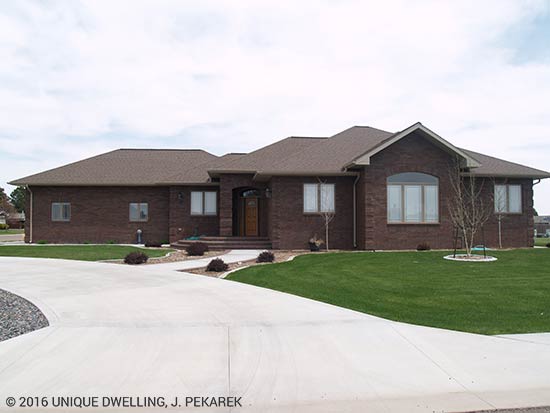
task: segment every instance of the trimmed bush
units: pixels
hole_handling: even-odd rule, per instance
[[[209,250],[209,249],[207,244],[202,242],[194,242],[190,244],[190,245],[186,247],[186,251],[189,256],[200,256],[205,255],[203,254]]]
[[[276,259],[275,258],[273,253],[269,251],[262,251],[258,256],[256,260],[257,263],[265,263],[272,262]]]
[[[124,259],[125,264],[136,265],[146,263],[149,257],[145,254],[145,253],[136,251],[134,252],[128,253]]]
[[[417,251],[429,251],[431,248],[429,244],[427,243],[419,243],[417,247]]]
[[[216,258],[212,260],[211,260],[207,267],[206,266],[206,271],[217,272],[223,272],[228,270],[229,266],[222,259]]]
[[[0,230],[5,230],[9,229],[9,225],[7,224],[0,224]]]

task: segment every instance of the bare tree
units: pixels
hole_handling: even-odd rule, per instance
[[[320,195],[319,204],[319,214],[322,218],[325,230],[325,242],[326,250],[329,251],[329,227],[331,222],[335,216],[335,208],[334,201],[335,203],[334,193],[331,195],[328,190],[323,190],[323,185],[327,185],[327,181],[322,181],[319,177],[318,179],[319,183],[319,197]]]
[[[502,222],[504,215],[506,211],[506,199],[504,194],[504,200],[501,193],[497,193],[495,189],[494,207],[498,225],[498,236],[499,248],[502,249]],[[495,188],[497,188],[494,179],[493,184]]]
[[[451,220],[455,228],[457,228],[463,238],[467,256],[471,255],[476,236],[483,226],[491,216],[493,207],[492,202],[487,203],[483,196],[483,191],[485,179],[481,178],[477,178],[469,171],[464,171],[458,157],[450,168],[450,180],[452,192],[449,202],[449,212]]]

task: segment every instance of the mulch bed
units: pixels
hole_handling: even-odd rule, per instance
[[[206,271],[206,267],[199,268],[195,269],[185,270],[181,270],[184,272],[208,276],[218,278],[230,271],[240,268],[255,265],[268,265],[272,263],[256,263],[255,259],[246,261],[242,261],[228,264],[229,268],[226,272],[212,272]],[[273,263],[278,263],[283,262],[288,260],[292,257],[305,254],[309,254],[310,252],[306,250],[293,250],[295,251],[275,250],[277,251],[272,251],[275,257],[275,261]]]
[[[2,316],[0,319],[0,342],[13,337],[46,327],[50,324],[44,315],[34,304],[19,296],[4,290],[0,289],[0,313]]]

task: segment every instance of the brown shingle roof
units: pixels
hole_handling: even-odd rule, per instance
[[[276,174],[288,171],[295,173],[324,173],[331,174],[343,172],[343,167],[352,160],[363,153],[371,149],[392,136],[393,133],[370,127],[358,126],[354,126],[316,144],[308,147],[299,152],[293,153],[286,157],[281,157],[275,164],[261,167],[260,172]]]
[[[248,172],[255,173],[256,171],[274,168],[281,160],[315,146],[328,138],[308,137],[290,137],[281,140],[240,157],[236,159],[229,159],[226,161],[220,161],[217,165],[213,165],[209,170],[213,176],[223,171]]]
[[[10,184],[17,185],[73,185],[78,186],[93,185],[126,185],[130,186],[143,185],[155,185],[172,175],[179,170],[185,170],[192,171],[194,167],[219,158],[203,150],[127,149],[119,149],[40,173],[15,180]],[[204,174],[200,176],[201,182],[206,180],[207,176],[204,168]]]
[[[120,149],[47,171],[13,181],[12,185],[135,185],[203,184],[210,182],[210,176],[216,177],[223,172],[255,173],[266,176],[273,175],[344,174],[344,167],[362,155],[382,145],[397,134],[370,127],[354,126],[329,138],[299,137],[290,137],[274,143],[247,154],[232,153],[218,157],[202,150],[172,150]],[[466,150],[461,151],[478,161],[482,166],[472,169],[477,175],[488,176],[525,177],[534,179],[550,177],[547,172]]]
[[[550,177],[550,173],[540,170],[515,163],[496,158],[465,149],[461,149],[476,160],[482,165],[479,167],[471,169],[474,174],[480,176],[499,177],[512,177],[541,179]]]

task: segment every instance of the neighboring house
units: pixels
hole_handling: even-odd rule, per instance
[[[535,216],[534,218],[534,222],[536,234],[536,236],[542,237],[545,236],[550,236],[550,216]]]
[[[533,245],[533,181],[550,177],[549,173],[456,147],[421,124],[417,123],[400,132],[392,133],[370,127],[355,126],[328,138],[290,137],[247,154],[230,154],[218,157],[202,150],[170,150],[120,149],[14,181],[12,185],[24,185],[28,187],[26,241],[73,242],[136,242],[136,230],[142,229],[145,242],[176,242],[192,236],[208,236],[207,240],[217,247],[247,247],[286,249],[306,248],[313,234],[324,237],[324,225],[318,211],[333,211],[335,215],[330,225],[330,247],[341,249],[408,249],[426,241],[433,248],[450,248],[453,244],[453,227],[449,218],[448,205],[451,198],[450,167],[458,156],[464,168],[485,181],[483,196],[492,206],[495,192],[499,195],[503,246],[524,247]],[[484,227],[486,245],[498,246],[498,226],[495,214]]]

